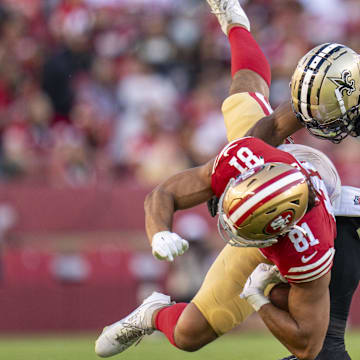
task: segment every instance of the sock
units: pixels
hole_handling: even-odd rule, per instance
[[[270,88],[271,78],[271,73],[270,66],[263,52],[249,31],[242,27],[236,26],[237,27],[232,27],[228,35],[231,48],[231,71],[233,76],[240,70],[245,69],[252,70],[262,77]]]
[[[174,339],[174,330],[178,320],[185,307],[189,304],[185,303],[178,303],[171,306],[166,307],[160,310],[157,314],[155,320],[155,325],[156,329],[164,333],[172,345],[173,344],[176,348],[177,346]]]

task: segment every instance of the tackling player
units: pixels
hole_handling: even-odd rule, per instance
[[[200,167],[187,170],[172,177],[156,188],[145,201],[146,229],[155,257],[170,260],[186,251],[187,242],[171,231],[173,213],[177,210],[192,207],[208,200],[215,194],[220,197],[219,210],[219,221],[229,238],[229,243],[221,252],[211,267],[200,289],[190,304],[180,303],[171,305],[170,297],[154,292],[142,305],[127,317],[104,329],[96,344],[96,354],[105,357],[122,352],[146,334],[150,334],[156,329],[163,332],[174,346],[187,351],[195,351],[243,322],[255,309],[272,333],[293,353],[300,359],[314,359],[321,349],[329,322],[329,293],[330,271],[334,254],[335,224],[325,186],[310,164],[300,163],[290,154],[272,147],[258,139],[249,137],[232,141],[221,151],[217,158]],[[263,293],[269,283],[278,281],[274,263],[290,285],[288,312],[275,307]]]
[[[228,331],[246,319],[249,314],[256,310],[273,333],[289,350],[301,359],[314,359],[321,349],[329,318],[329,303],[328,286],[334,251],[332,244],[335,233],[335,226],[325,188],[320,178],[311,166],[297,161],[291,154],[271,147],[256,138],[243,138],[232,142],[212,161],[201,167],[190,169],[174,176],[159,186],[148,196],[145,204],[147,233],[155,256],[171,261],[187,249],[187,242],[171,231],[173,214],[176,210],[189,208],[209,199],[214,195],[222,196],[219,209],[221,223],[231,238],[210,269],[200,290],[190,304],[172,304],[168,296],[156,293],[147,298],[140,307],[124,319],[104,329],[96,343],[96,354],[105,357],[122,352],[146,334],[152,333],[156,329],[162,331],[173,345],[185,351],[195,351]],[[267,101],[270,81],[270,71],[267,61],[249,32],[249,21],[237,1],[209,1],[218,15],[224,31],[228,32],[232,50],[232,65],[233,79],[230,97],[224,102],[223,111],[229,130],[238,131],[231,126],[250,121],[254,123],[272,111]],[[291,285],[289,296],[289,312],[284,311],[271,304],[264,293],[267,284],[276,280],[276,269],[269,264],[276,264],[280,272]],[[227,6],[220,9],[218,4]]]

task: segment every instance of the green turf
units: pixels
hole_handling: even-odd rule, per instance
[[[160,359],[173,360],[265,360],[277,360],[289,353],[270,335],[265,333],[240,333],[225,336],[195,353],[184,353],[172,347],[162,335],[148,337],[137,346],[129,349],[124,354],[113,357],[113,359],[140,360],[156,360]],[[93,351],[94,336],[68,336],[16,337],[0,337],[0,360],[11,360],[99,360]],[[347,337],[348,348],[353,360],[360,360],[360,332],[351,332]]]

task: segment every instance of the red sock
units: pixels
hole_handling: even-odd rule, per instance
[[[270,66],[263,52],[249,31],[242,27],[232,27],[228,35],[228,36],[231,47],[231,66],[232,76],[241,69],[248,69],[253,71],[260,75],[267,83],[270,88],[271,74]]]
[[[178,320],[185,307],[189,304],[185,303],[177,303],[177,304],[163,308],[157,314],[155,320],[155,325],[156,329],[164,333],[172,345],[173,344],[176,348],[177,346],[174,340],[174,330]]]

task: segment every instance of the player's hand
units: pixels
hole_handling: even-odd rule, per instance
[[[187,240],[181,238],[178,234],[167,231],[157,232],[153,237],[152,242],[152,252],[153,256],[160,260],[173,261],[175,257],[183,254],[189,248],[189,244]]]
[[[278,283],[285,280],[280,274],[278,268],[274,265],[269,265],[264,263],[260,263],[255,269],[249,277],[246,282],[242,292],[239,298],[246,299],[249,304],[257,311],[264,305],[271,302],[264,294],[264,291],[267,286],[272,283]]]

